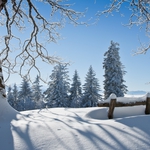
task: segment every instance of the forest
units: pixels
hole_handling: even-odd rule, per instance
[[[61,64],[55,65],[50,76],[49,77],[50,81],[49,81],[45,90],[43,89],[38,75],[30,87],[30,82],[25,78],[23,78],[22,82],[18,88],[15,83],[12,88],[10,85],[7,90],[7,99],[10,105],[14,108],[19,111],[38,109],[46,108],[65,107],[79,108],[82,107],[96,107],[101,100],[106,99],[113,93],[117,95],[117,97],[123,97],[127,90],[127,86],[123,83],[125,82],[123,78],[125,74],[124,67],[120,60],[119,51],[119,44],[112,41],[110,46],[104,55],[104,59],[103,66],[105,74],[104,75],[105,80],[104,81],[104,86],[103,93],[100,86],[99,81],[93,68],[90,66],[85,78],[85,82],[82,86],[80,79],[80,77],[77,70],[75,70],[72,80],[72,82],[69,78],[69,72],[66,64]]]

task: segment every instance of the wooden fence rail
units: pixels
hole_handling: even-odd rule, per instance
[[[128,103],[117,102],[117,98],[115,94],[112,96],[109,103],[102,103],[97,106],[102,107],[109,107],[108,113],[108,117],[109,119],[113,119],[113,114],[115,107],[119,107],[130,106],[142,105],[146,105],[145,112],[145,114],[150,114],[150,95],[148,92],[146,100],[142,101],[140,101]]]

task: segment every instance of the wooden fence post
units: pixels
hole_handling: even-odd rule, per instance
[[[109,119],[113,119],[113,115],[114,109],[116,105],[116,99],[117,99],[115,94],[111,94],[109,98],[110,98],[110,102],[109,106],[108,117]]]
[[[148,93],[147,96],[146,103],[145,114],[150,114],[150,93]]]

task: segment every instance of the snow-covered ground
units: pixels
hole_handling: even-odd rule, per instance
[[[150,115],[144,115],[145,106],[123,107],[119,108],[115,108],[114,119],[110,120],[107,119],[107,113],[108,107],[100,108],[96,107],[92,108],[80,108],[76,109],[70,108],[55,108],[39,110],[29,111],[25,111],[20,113],[11,108],[8,104],[5,99],[0,98],[1,103],[0,110],[0,150],[150,150]]]

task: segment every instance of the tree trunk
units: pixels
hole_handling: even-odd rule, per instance
[[[0,91],[3,97],[6,97],[6,94],[4,80],[2,70],[2,62],[0,60]]]
[[[7,0],[0,0],[0,13],[1,11],[4,7],[7,2]]]

